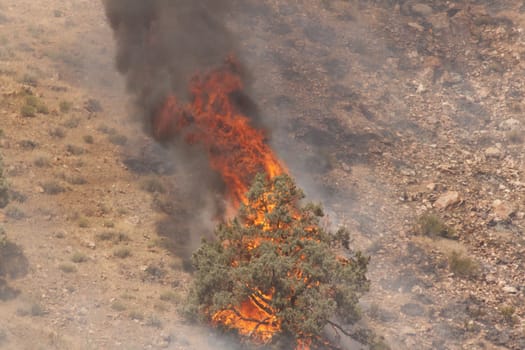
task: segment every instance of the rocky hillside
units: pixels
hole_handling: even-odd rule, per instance
[[[323,202],[333,224],[345,223],[353,233],[353,244],[372,257],[369,272],[371,291],[362,301],[363,319],[356,329],[364,344],[374,338],[377,349],[525,349],[525,185],[524,132],[525,8],[521,1],[460,1],[252,0],[237,2],[228,24],[239,40],[240,54],[253,80],[251,92],[272,132],[272,144],[311,199]],[[187,273],[188,255],[198,242],[179,222],[188,212],[184,199],[183,167],[173,161],[173,151],[153,143],[132,120],[133,111],[122,81],[113,68],[114,46],[101,3],[84,0],[51,1],[4,0],[0,5],[0,145],[11,202],[0,212],[0,294],[0,349],[216,349],[219,342],[210,331],[185,324],[177,314],[192,276]]]

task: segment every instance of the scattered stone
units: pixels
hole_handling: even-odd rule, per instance
[[[433,11],[432,7],[422,3],[418,3],[411,6],[411,9],[414,14],[422,16],[428,16],[432,14],[434,12]]]
[[[509,204],[498,199],[493,202],[492,205],[494,216],[494,220],[497,222],[510,220],[511,215],[515,213],[515,209]]]
[[[417,335],[417,333],[415,329],[409,326],[403,326],[400,331],[401,334],[406,336],[407,335]]]
[[[443,194],[435,201],[434,206],[435,208],[440,209],[445,209],[460,202],[460,196],[458,192],[456,191],[447,191],[447,192]]]
[[[499,129],[506,131],[510,131],[515,130],[520,126],[520,121],[516,120],[518,119],[511,118],[504,121],[499,124]]]
[[[503,153],[499,148],[492,146],[485,149],[485,156],[488,158],[492,158],[499,159],[503,157]]]
[[[416,174],[415,170],[405,167],[404,167],[400,169],[400,174],[401,174],[405,176],[416,176]]]
[[[436,184],[434,183],[430,183],[426,185],[426,189],[429,191],[433,192],[436,188]]]
[[[424,27],[419,24],[415,22],[409,22],[407,25],[410,27],[415,29],[421,32],[424,31]]]
[[[495,283],[497,280],[496,276],[495,276],[492,274],[488,274],[485,278],[486,282],[489,283]]]
[[[510,294],[516,294],[518,293],[518,289],[516,287],[510,286],[505,286],[502,288],[503,292]]]

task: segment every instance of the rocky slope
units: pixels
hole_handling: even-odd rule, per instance
[[[239,40],[242,56],[254,80],[252,92],[272,130],[272,144],[312,199],[323,201],[334,223],[345,223],[354,233],[354,244],[372,256],[369,273],[373,290],[363,299],[363,320],[358,326],[382,336],[391,349],[525,349],[524,203],[525,181],[523,95],[525,10],[519,1],[271,1],[239,1],[229,23]],[[0,210],[0,220],[15,254],[2,260],[21,267],[0,277],[0,349],[140,349],[149,348],[196,349],[215,348],[217,342],[207,331],[185,325],[176,314],[190,278],[184,269],[191,239],[173,223],[185,210],[178,165],[170,161],[171,152],[157,146],[127,117],[131,113],[120,77],[113,71],[113,45],[100,3],[80,0],[45,2],[4,0],[0,6],[0,149],[12,191],[10,206]]]

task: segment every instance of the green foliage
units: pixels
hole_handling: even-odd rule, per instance
[[[28,111],[31,107],[34,111],[32,115],[26,115],[22,112],[22,116],[23,115],[26,116],[33,116],[37,112],[43,114],[49,114],[49,110],[45,103],[37,97],[33,95],[30,95],[26,97],[25,104],[22,108],[22,111],[24,111],[24,110]]]
[[[458,238],[454,229],[445,224],[439,217],[433,214],[427,213],[418,218],[418,229],[419,233],[426,236],[435,237],[440,236],[446,238],[453,239]]]
[[[282,335],[311,340],[315,342],[321,338],[323,329],[334,317],[346,323],[353,323],[359,319],[358,301],[360,296],[368,290],[370,284],[365,275],[369,259],[358,252],[352,252],[349,248],[349,234],[343,229],[334,234],[325,231],[320,225],[320,219],[323,215],[321,208],[314,204],[298,205],[305,196],[289,176],[283,174],[268,181],[264,175],[258,175],[247,195],[248,204],[241,206],[238,216],[231,221],[218,227],[216,231],[217,241],[204,243],[194,254],[195,279],[189,295],[189,314],[202,316],[208,320],[218,311],[229,310],[236,312],[244,301],[258,298],[266,303],[265,309],[270,310],[280,321]]]

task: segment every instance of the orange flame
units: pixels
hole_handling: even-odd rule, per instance
[[[208,154],[211,168],[219,173],[226,186],[226,197],[234,208],[238,208],[241,203],[247,203],[245,195],[256,174],[262,172],[272,177],[285,173],[286,169],[280,162],[267,143],[266,137],[263,131],[252,126],[248,117],[242,113],[233,100],[234,95],[242,91],[243,85],[237,64],[230,58],[223,67],[214,70],[203,76],[195,76],[190,83],[191,102],[182,106],[174,96],[169,96],[159,112],[153,117],[153,134],[159,140],[168,140],[177,135],[182,136],[186,142],[203,148]],[[260,343],[268,343],[281,329],[281,323],[270,304],[274,291],[266,293],[257,291],[239,305],[215,313],[211,318],[214,323],[237,329],[240,334],[247,336]],[[257,225],[262,224],[264,229],[270,229],[265,225],[264,213],[252,219],[250,224]],[[260,240],[248,241],[243,243],[248,251],[261,244]],[[297,350],[308,350],[310,348],[308,339],[298,342]]]
[[[286,172],[266,141],[266,136],[264,132],[251,126],[249,118],[241,113],[238,108],[232,100],[234,94],[242,91],[243,85],[237,65],[233,59],[229,59],[226,65],[203,76],[197,76],[191,81],[190,88],[192,101],[184,107],[180,105],[174,95],[167,98],[160,112],[155,117],[153,121],[153,131],[156,138],[161,140],[170,138],[177,134],[182,135],[189,144],[197,144],[204,148],[208,154],[211,168],[221,174],[227,190],[227,198],[236,208],[245,200],[245,195],[256,173],[264,172],[273,177]]]

